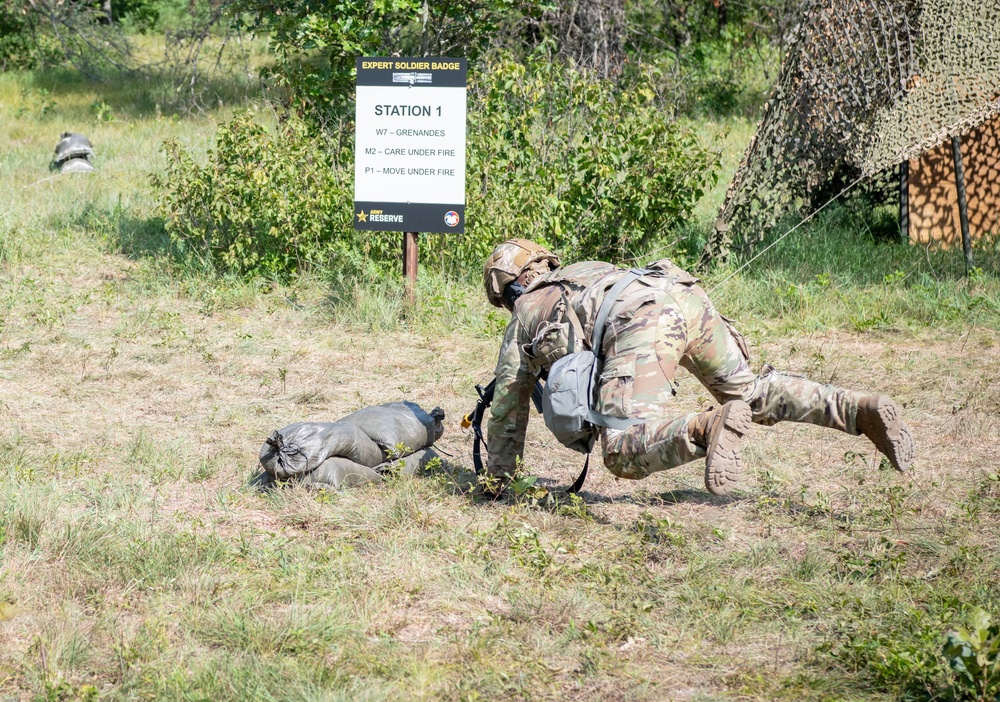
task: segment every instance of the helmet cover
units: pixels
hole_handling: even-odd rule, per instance
[[[529,240],[516,238],[504,242],[496,247],[487,259],[484,268],[484,285],[489,302],[496,307],[504,307],[503,293],[508,284],[516,280],[526,270],[536,264],[547,263],[550,270],[560,267],[559,257],[547,249]]]

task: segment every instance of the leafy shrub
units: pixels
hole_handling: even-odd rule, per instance
[[[347,252],[343,235],[350,232],[351,210],[343,205],[351,198],[350,185],[337,161],[346,155],[336,144],[308,132],[303,123],[290,118],[273,134],[259,124],[250,113],[243,113],[218,128],[215,147],[208,153],[208,163],[201,167],[175,140],[164,142],[163,150],[167,157],[166,174],[152,177],[161,194],[160,206],[172,241],[180,253],[234,271],[284,275],[312,263],[325,263],[329,257]]]
[[[966,616],[967,628],[959,628],[948,633],[942,652],[950,667],[958,676],[951,690],[955,699],[983,702],[1000,699],[1000,624],[994,623],[988,613],[981,608],[975,606]]]
[[[942,621],[952,614],[946,609],[933,615],[917,608],[898,608],[881,617],[858,601],[844,611],[844,619],[838,622],[827,640],[818,646],[817,652],[828,658],[833,667],[852,672],[866,680],[866,684],[880,691],[891,691],[906,699],[925,699],[941,688],[944,678],[939,656],[942,626]]]
[[[526,236],[544,240],[570,260],[585,258],[621,259],[646,247],[684,222],[707,187],[716,182],[719,156],[703,147],[691,132],[680,128],[671,116],[666,96],[657,95],[656,76],[652,71],[641,72],[627,85],[621,86],[539,53],[523,64],[507,58],[496,58],[477,73],[470,95],[468,186],[470,232],[476,241],[491,242],[511,236]]]
[[[0,4],[0,71],[5,71],[22,68],[33,68],[57,62],[61,54],[57,41],[39,26],[39,17],[31,11],[31,7],[26,0],[3,0]]]
[[[467,234],[426,236],[421,247],[425,264],[455,278],[476,277],[487,254],[500,241],[515,236],[529,236],[549,244],[569,261],[588,258],[619,260],[650,246],[684,221],[717,171],[717,157],[675,123],[654,90],[651,75],[639,79],[626,91],[567,65],[538,56],[524,65],[505,57],[486,63],[472,75],[467,146]],[[342,274],[362,267],[396,271],[400,257],[400,237],[391,234],[355,232],[351,220],[353,193],[353,128],[318,132],[297,118],[288,118],[273,135],[246,113],[220,127],[206,166],[201,167],[175,142],[166,142],[167,174],[153,178],[161,190],[161,205],[169,233],[178,250],[237,272],[287,274],[307,263],[330,265]]]

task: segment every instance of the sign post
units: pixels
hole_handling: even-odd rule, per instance
[[[418,257],[418,232],[404,232],[402,252],[403,258],[403,274],[405,281],[408,302],[412,304],[414,300],[414,292],[417,279]]]
[[[411,303],[417,274],[417,233],[465,233],[465,160],[467,63],[465,58],[374,58],[357,58],[354,228],[360,230],[403,232],[403,270]]]

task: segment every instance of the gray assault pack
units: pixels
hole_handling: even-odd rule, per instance
[[[623,430],[642,421],[633,419],[612,417],[596,412],[593,408],[593,396],[603,364],[600,354],[604,328],[612,306],[624,289],[634,280],[649,272],[643,269],[631,269],[605,295],[593,327],[590,349],[567,354],[553,363],[549,371],[542,398],[544,424],[563,445],[582,453],[590,453],[596,440],[596,426]],[[567,313],[575,329],[580,331],[581,325],[572,306],[567,299]],[[577,332],[577,338],[582,338],[582,332]]]

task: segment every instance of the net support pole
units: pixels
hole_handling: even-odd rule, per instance
[[[966,278],[968,276],[972,267],[971,247],[964,172],[960,140],[959,136],[952,136],[952,144],[960,222],[965,263]]]
[[[419,234],[416,232],[404,232],[403,237],[403,274],[405,279],[405,283],[407,303],[412,306],[415,299],[415,290],[417,279],[418,255],[418,238]]]
[[[909,212],[908,191],[909,161],[905,160],[900,163],[900,184],[899,199],[900,205],[899,222],[901,239],[905,243],[909,243]]]

